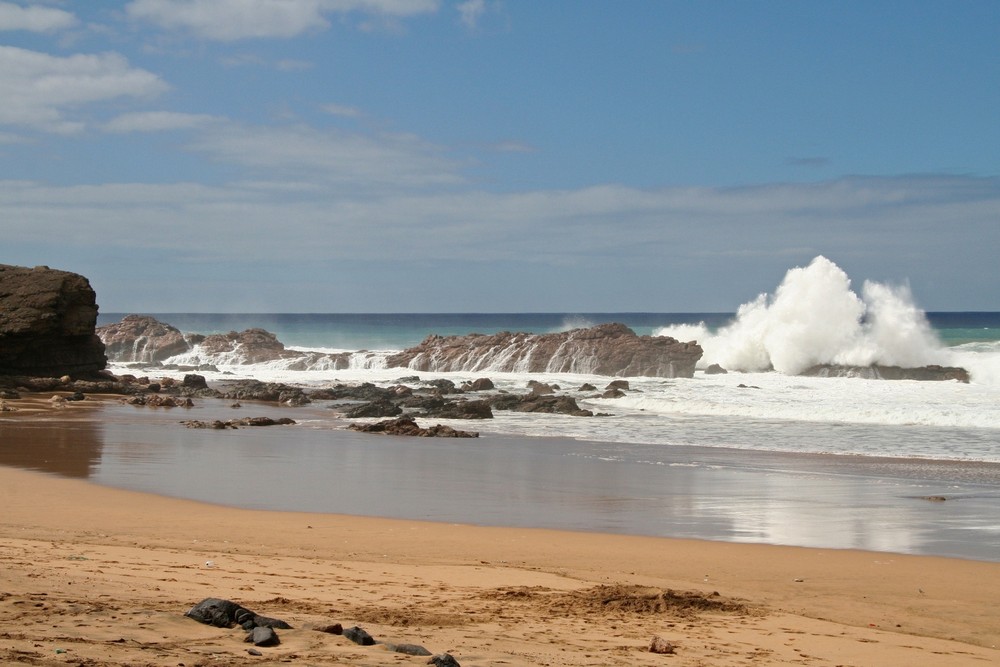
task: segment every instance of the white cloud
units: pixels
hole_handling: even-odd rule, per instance
[[[77,19],[72,13],[58,9],[36,6],[29,6],[25,7],[8,2],[0,2],[0,31],[9,30],[22,30],[34,32],[52,32],[69,28],[77,24]]]
[[[438,10],[438,0],[134,0],[126,6],[126,13],[131,19],[148,22],[168,30],[185,30],[203,38],[221,41],[232,41],[249,38],[288,38],[307,32],[327,29],[331,24],[325,15],[333,13],[358,13],[390,19],[402,18]]]
[[[124,113],[107,122],[103,127],[106,132],[115,133],[150,132],[195,129],[203,127],[214,122],[222,120],[218,117],[205,114],[196,114],[162,111]]]
[[[117,53],[83,54],[61,57],[9,46],[0,46],[0,115],[0,125],[19,125],[51,132],[68,133],[82,130],[83,122],[65,117],[67,113],[82,105],[125,97],[144,97],[156,95],[168,89],[167,84],[150,72],[130,66],[126,58]]]
[[[240,165],[267,173],[271,179],[285,177],[343,185],[368,191],[458,184],[462,182],[457,163],[443,155],[442,149],[411,135],[403,134],[366,135],[332,130],[323,131],[301,125],[280,127],[246,126],[232,124],[201,136],[187,148],[210,155],[216,161]]]

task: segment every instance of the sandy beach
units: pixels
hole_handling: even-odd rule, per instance
[[[435,655],[448,652],[462,665],[986,665],[1000,662],[999,563],[842,550],[824,550],[514,528],[483,527],[332,515],[244,510],[103,487],[82,480],[0,467],[0,501],[5,509],[0,525],[0,611],[5,621],[0,637],[0,660],[3,664],[176,666],[267,664],[425,665],[428,658],[391,652],[387,644],[418,643]],[[183,614],[206,596],[231,599],[261,614],[285,619],[294,629],[279,631],[281,644],[250,655],[243,631],[202,625]],[[315,629],[335,623],[362,627],[381,643],[366,647]],[[672,655],[649,652],[653,636],[674,646]]]

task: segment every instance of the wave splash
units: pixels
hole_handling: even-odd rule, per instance
[[[667,326],[657,330],[654,335],[669,336],[683,340],[698,340],[704,351],[700,366],[718,364],[729,370],[749,372],[772,370],[796,376],[816,364],[855,366],[881,365],[911,367],[948,363],[949,354],[934,332],[921,309],[917,307],[907,286],[892,286],[870,281],[865,282],[860,296],[851,289],[851,281],[845,272],[827,258],[818,255],[808,266],[790,269],[773,295],[763,294],[740,307],[733,322],[713,333],[704,324]]]

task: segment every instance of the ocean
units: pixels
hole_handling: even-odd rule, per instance
[[[285,314],[149,313],[185,332],[208,334],[263,327],[293,350],[351,351],[357,363],[338,371],[320,363],[304,370],[281,363],[243,364],[238,354],[216,359],[197,349],[167,362],[214,366],[200,371],[210,382],[245,377],[317,388],[342,383],[396,384],[404,375],[465,381],[488,376],[500,390],[524,393],[530,379],[557,385],[599,416],[579,417],[495,411],[494,420],[436,422],[481,433],[475,440],[387,438],[354,433],[320,401],[302,408],[245,405],[239,413],[290,415],[299,423],[293,430],[218,432],[177,428],[177,420],[238,417],[226,402],[206,400],[190,411],[148,411],[137,425],[134,406],[106,407],[99,423],[81,428],[79,438],[91,443],[77,473],[110,485],[254,508],[347,513],[455,522],[530,526],[1000,559],[1000,312],[922,312],[906,289],[868,283],[856,293],[838,267],[818,260],[804,269],[792,269],[780,287],[731,313]],[[581,374],[492,372],[488,367],[462,372],[414,372],[382,364],[388,354],[417,344],[427,336],[508,331],[553,332],[617,321],[644,335],[667,335],[699,342],[706,352],[693,378],[630,377],[626,397],[607,399],[577,390],[586,382],[603,389],[612,378]],[[815,363],[962,366],[970,372],[970,383],[871,380],[854,377],[805,377],[796,373]],[[172,374],[153,367],[137,369],[112,361],[112,371],[155,376]],[[119,321],[125,313],[101,313],[99,325]],[[703,372],[711,362],[730,370],[724,375]],[[4,437],[13,444],[19,435],[8,429]]]
[[[756,368],[716,376],[698,371],[693,379],[628,378],[632,390],[622,399],[579,398],[580,406],[611,416],[596,419],[502,414],[479,430],[524,436],[560,436],[625,444],[669,446],[688,445],[785,452],[1000,462],[1000,313],[926,313],[920,351],[906,350],[914,365],[936,364],[961,366],[971,371],[971,383],[863,380],[858,378],[815,378]],[[289,349],[356,353],[358,362],[350,369],[332,370],[321,364],[309,370],[293,370],[281,362],[249,365],[232,358],[213,358],[197,351],[167,361],[184,365],[213,365],[218,371],[201,371],[211,381],[240,376],[317,388],[337,383],[392,383],[410,373],[381,364],[390,353],[412,347],[431,334],[454,335],[508,331],[549,333],[607,322],[622,322],[641,335],[674,335],[682,340],[698,340],[706,350],[703,366],[718,359],[729,369],[740,356],[753,357],[761,352],[744,341],[732,342],[733,330],[742,326],[739,314],[707,313],[374,314],[207,314],[151,313],[154,317],[183,331],[210,334],[260,327],[274,333]],[[603,388],[611,379],[581,374],[539,374],[496,372],[483,368],[464,373],[424,373],[423,379],[446,377],[458,383],[488,375],[501,390],[523,392],[531,379],[573,389],[587,383]],[[826,357],[796,353],[811,362],[872,363],[861,357],[876,345],[860,335],[850,343],[858,349]],[[102,313],[99,324],[118,322],[124,313]],[[129,367],[111,365],[117,372],[136,372]]]

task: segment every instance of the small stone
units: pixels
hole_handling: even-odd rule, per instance
[[[416,644],[390,644],[385,644],[386,648],[393,652],[414,656],[429,656],[433,654],[424,647]]]
[[[247,649],[247,651],[248,655],[256,656],[260,656],[264,655],[258,650],[254,648]]]
[[[270,627],[255,626],[249,633],[245,641],[249,643],[253,643],[256,646],[274,646],[281,643],[276,632]]]
[[[365,646],[370,646],[375,644],[375,642],[371,635],[361,628],[356,626],[343,630],[343,636],[360,645]]]
[[[649,652],[659,654],[675,654],[677,646],[659,636],[654,636],[651,641],[649,649]]]
[[[448,653],[444,653],[431,657],[426,663],[438,667],[460,667],[460,665],[456,659]]]
[[[329,634],[339,635],[343,635],[343,626],[339,623],[332,624],[316,627],[315,630],[321,632]]]

